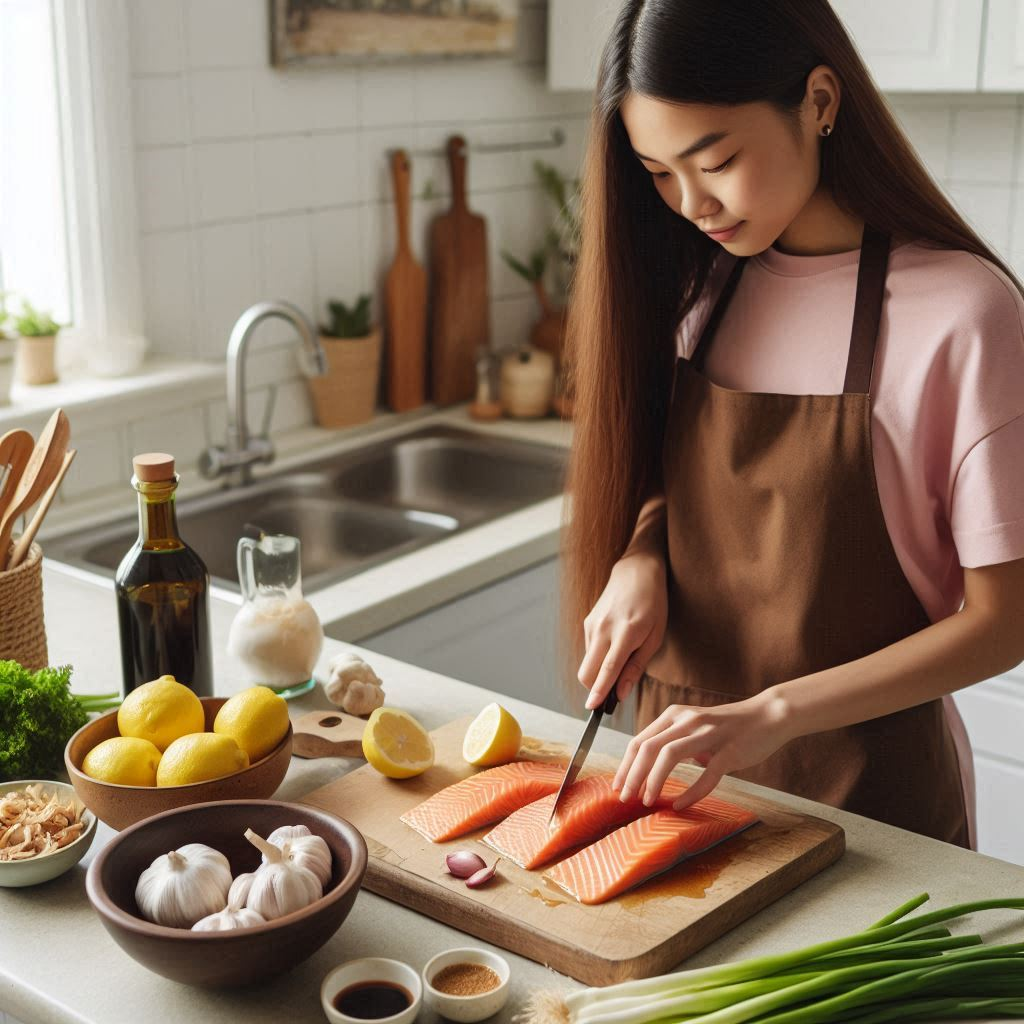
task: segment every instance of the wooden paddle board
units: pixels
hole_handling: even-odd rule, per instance
[[[478,349],[490,346],[486,220],[468,209],[466,190],[467,168],[467,146],[464,137],[456,135],[449,138],[447,148],[452,194],[451,210],[435,218],[431,228],[431,364],[432,398],[436,405],[448,405],[473,399],[476,387],[475,363]]]
[[[397,229],[397,247],[394,260],[388,272],[385,284],[387,328],[385,358],[386,401],[391,410],[399,412],[424,405],[426,382],[426,341],[427,291],[425,270],[414,258],[410,241],[410,163],[407,151],[399,149],[392,153],[391,162]]]
[[[588,985],[601,985],[662,974],[837,860],[845,849],[845,834],[838,825],[748,794],[737,781],[725,779],[715,793],[758,814],[760,821],[739,835],[600,906],[584,906],[543,878],[543,870],[529,871],[503,859],[493,880],[485,887],[471,890],[444,870],[444,854],[457,849],[475,850],[491,865],[497,854],[479,841],[486,828],[447,843],[433,844],[400,821],[400,815],[441,789],[476,772],[460,757],[463,738],[470,716],[433,731],[436,764],[422,776],[402,781],[388,780],[366,765],[307,795],[302,802],[330,811],[354,824],[366,838],[370,858],[364,882],[365,888],[477,937],[547,965]],[[525,737],[520,754],[524,759],[566,762],[572,753],[563,746]],[[615,770],[617,760],[592,753],[583,774]],[[701,769],[683,765],[676,773],[691,780]]]

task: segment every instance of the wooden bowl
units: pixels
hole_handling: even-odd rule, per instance
[[[291,724],[285,737],[272,752],[243,770],[215,780],[179,786],[155,787],[117,785],[91,778],[82,771],[82,763],[88,751],[103,741],[119,735],[116,709],[88,723],[72,735],[65,749],[65,766],[75,791],[84,804],[101,820],[117,831],[152,815],[191,804],[233,799],[261,799],[271,797],[284,779],[290,762],[293,736]],[[222,697],[202,697],[207,731],[211,729],[217,713],[227,699]]]
[[[260,982],[296,966],[323,945],[340,928],[357,895],[368,862],[364,838],[350,823],[324,811],[298,804],[264,800],[210,802],[168,811],[144,820],[115,836],[93,859],[86,877],[86,891],[106,930],[130,957],[155,973],[183,983],[212,988],[236,987]],[[264,836],[284,825],[304,825],[325,840],[332,853],[332,875],[322,897],[307,907],[262,925],[219,932],[199,932],[153,924],[140,917],[134,894],[139,875],[158,857],[191,842],[202,843],[222,852],[229,860],[233,876],[255,870],[262,860],[259,852],[243,835],[247,827]]]

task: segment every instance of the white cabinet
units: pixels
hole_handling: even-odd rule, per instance
[[[865,0],[830,0],[846,26],[880,89],[891,92],[929,92],[1024,91],[1024,0]],[[549,0],[548,63],[548,86],[552,89],[593,90],[599,56],[622,0]]]
[[[984,5],[983,0],[891,0],[832,0],[832,5],[851,35],[880,88],[887,91],[974,91],[978,87]]]
[[[558,559],[550,559],[376,634],[351,641],[366,648],[439,673],[559,711],[567,710],[559,682],[558,659]]]
[[[987,20],[985,36],[985,55],[982,72],[982,89],[989,90],[1024,91],[1024,4],[1019,0],[987,0]]]
[[[970,687],[957,693],[954,698],[969,734],[974,754],[978,808],[978,844],[980,852],[1024,865],[1024,816],[1020,813],[1024,805],[1024,667],[1019,667],[1011,673]]]

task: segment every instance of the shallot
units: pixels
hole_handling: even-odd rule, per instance
[[[483,886],[493,878],[498,864],[501,858],[497,858],[492,866],[483,868],[465,880],[467,887],[474,888]]]
[[[474,852],[466,850],[461,850],[446,855],[445,862],[447,871],[454,876],[461,879],[468,879],[487,867],[483,858]]]

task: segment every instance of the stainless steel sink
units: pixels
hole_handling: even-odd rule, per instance
[[[178,502],[179,532],[201,554],[217,584],[238,590],[234,547],[248,526],[301,538],[304,587],[311,592],[386,560],[562,492],[565,454],[561,449],[442,427],[423,429],[308,463],[305,467],[262,478],[256,483]],[[47,538],[46,553],[51,559],[110,576],[137,536],[137,516],[128,513],[115,523]]]

